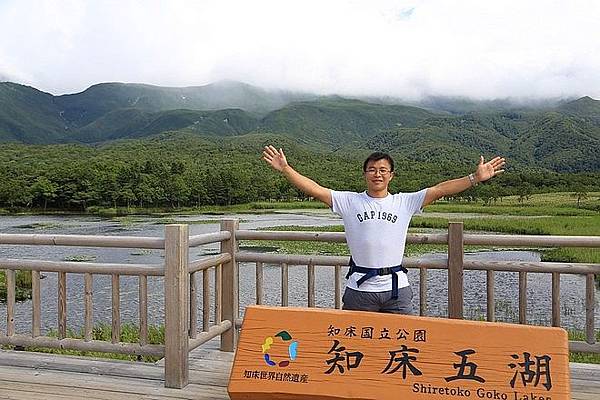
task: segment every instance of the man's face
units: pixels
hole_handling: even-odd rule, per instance
[[[384,190],[387,190],[388,185],[392,178],[393,174],[390,163],[385,159],[374,161],[369,161],[366,168],[364,174],[367,185],[368,190],[371,192],[376,192]]]

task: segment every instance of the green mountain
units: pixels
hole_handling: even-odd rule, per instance
[[[460,162],[473,162],[482,154],[488,155],[499,154],[507,155],[512,142],[513,130],[517,128],[509,118],[501,125],[495,120],[502,118],[496,117],[473,115],[466,115],[457,117],[441,117],[429,119],[416,127],[395,129],[382,133],[371,138],[365,143],[367,147],[391,152],[395,151],[405,155],[410,159],[422,161],[437,161],[442,160]]]
[[[583,116],[600,116],[600,100],[595,100],[588,96],[583,97],[578,99],[561,105],[558,109],[561,111],[568,112],[576,115]]]
[[[375,149],[388,151],[407,160],[432,163],[473,163],[481,154],[488,156],[499,154],[509,158],[513,165],[562,172],[600,171],[600,159],[596,154],[600,148],[600,101],[585,97],[550,107],[548,103],[540,102],[540,108],[513,107],[506,101],[480,103],[462,99],[436,99],[447,112],[436,113],[417,107],[330,96],[324,97],[280,91],[269,91],[236,82],[224,82],[198,87],[170,88],[136,84],[111,83],[95,85],[80,93],[56,97],[27,86],[0,82],[0,142],[17,142],[33,144],[72,143],[101,143],[118,140],[144,138],[165,133],[177,133],[219,140],[227,137],[238,138],[242,142],[257,137],[276,137],[281,142],[301,144],[321,154],[332,151],[341,154],[366,153]],[[471,111],[454,114],[459,108]]]
[[[193,132],[208,135],[226,136],[243,134],[253,130],[258,126],[258,119],[240,109],[229,109],[214,111],[174,110],[159,112],[147,112],[134,108],[126,108],[109,112],[91,123],[77,130],[75,134],[70,137],[71,140],[86,143],[100,142],[125,138],[133,138],[149,136],[163,132],[180,130],[185,128]]]
[[[329,145],[335,148],[350,144],[358,144],[363,142],[365,138],[375,135],[382,131],[396,127],[413,127],[425,120],[435,115],[430,112],[414,107],[395,105],[387,105],[367,103],[359,100],[351,100],[338,97],[329,97],[310,102],[303,102],[293,103],[281,109],[269,113],[261,122],[261,126],[265,131],[287,134],[304,143],[320,143]]]
[[[316,97],[309,95],[280,91],[269,91],[246,84],[237,82],[224,81],[203,86],[189,87],[162,87],[142,84],[104,83],[95,85],[80,93],[58,96],[55,101],[63,109],[65,118],[81,128],[112,111],[125,108],[132,108],[148,112],[154,112],[181,109],[198,110],[217,110],[229,108],[240,108],[250,113],[263,114],[282,107],[292,101]]]
[[[53,143],[62,141],[69,129],[69,123],[62,117],[60,108],[56,104],[52,95],[30,87],[3,81],[0,85],[0,141],[4,142],[11,141],[30,143]]]
[[[581,98],[564,104],[558,107],[557,111],[566,114],[582,118],[587,120],[600,127],[600,101],[593,99],[587,96]]]
[[[560,113],[548,112],[539,115],[523,129],[522,134],[513,142],[510,153],[526,164],[563,172],[600,171],[600,158],[597,154],[600,150],[600,127],[587,119],[575,116],[566,116]]]

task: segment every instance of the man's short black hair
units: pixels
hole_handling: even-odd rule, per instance
[[[392,172],[394,171],[394,162],[392,158],[389,154],[381,152],[375,152],[371,154],[370,154],[364,162],[363,167],[363,172],[366,172],[368,162],[375,162],[384,159],[388,161]]]

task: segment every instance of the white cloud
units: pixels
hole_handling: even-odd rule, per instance
[[[458,2],[437,0],[375,1],[305,1],[255,0],[168,1],[148,0],[96,1],[4,0],[0,5],[0,73],[54,93],[77,92],[94,83],[109,81],[139,82],[177,86],[201,85],[220,79],[239,80],[262,86],[306,90],[324,93],[383,95],[413,98],[425,95],[445,95],[493,98],[515,97],[528,98],[589,95],[600,98],[600,43],[597,26],[600,19],[600,1],[541,0],[462,0]]]

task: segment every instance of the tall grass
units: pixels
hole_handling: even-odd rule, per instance
[[[545,217],[511,218],[502,219],[492,218],[488,219],[484,217],[476,218],[450,218],[454,220],[462,220],[466,231],[475,231],[496,232],[514,234],[541,235],[596,236],[600,235],[600,215],[593,216],[577,216],[565,217],[561,216]],[[559,248],[555,249],[542,250],[542,261],[593,263],[600,263],[600,249],[582,248]],[[423,228],[430,228],[445,229],[448,224],[448,218],[442,218],[414,217],[411,226]]]
[[[569,362],[587,363],[600,364],[600,354],[571,352],[569,354]],[[569,340],[581,341],[585,341],[585,332],[581,331],[577,331],[569,330],[568,332]],[[596,342],[600,342],[600,331],[596,335]]]
[[[56,349],[28,347],[24,350],[46,353],[72,355],[116,359],[135,361],[155,362],[161,358],[149,356],[141,356],[99,352]],[[134,324],[126,323],[121,326],[120,342],[127,343],[139,343],[139,327]],[[92,331],[92,340],[105,341],[111,341],[112,337],[112,329],[110,325],[106,324],[97,324]],[[164,326],[148,326],[148,344],[165,344]],[[83,330],[76,332],[70,329],[66,332],[68,338],[84,339],[84,335]],[[57,337],[57,330],[50,330],[46,336]]]
[[[25,300],[31,298],[32,282],[31,271],[16,271],[15,278],[15,284],[16,300],[19,301]],[[0,271],[0,301],[5,302],[7,298],[6,277],[5,271]]]

